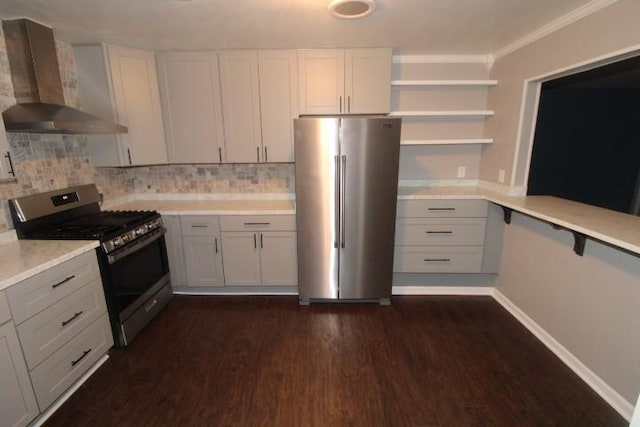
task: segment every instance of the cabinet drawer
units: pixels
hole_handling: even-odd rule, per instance
[[[433,199],[429,200],[399,200],[397,203],[397,218],[410,217],[433,218],[444,217],[487,217],[488,203],[483,200],[460,200],[438,199]]]
[[[6,296],[4,292],[0,292],[0,325],[11,319],[11,314]]]
[[[394,272],[403,273],[470,273],[481,272],[483,247],[475,246],[458,246],[454,247],[440,246],[428,246],[424,247],[414,246],[405,246],[403,247],[396,247],[394,253]]]
[[[113,343],[113,339],[107,314],[104,314],[91,325],[54,353],[30,373],[37,400],[41,409],[45,409],[82,375],[91,366],[106,353]]]
[[[429,219],[411,218],[398,219],[396,228],[395,241],[395,246],[418,245],[431,245],[448,246],[463,245],[468,246],[483,245],[484,241],[486,220],[483,218],[454,218],[450,219],[442,218]]]
[[[218,235],[220,229],[218,216],[184,216],[180,217],[181,225],[182,236],[211,236]]]
[[[296,224],[295,215],[239,215],[235,216],[224,216],[220,217],[220,227],[222,231],[296,231]]]
[[[16,325],[36,314],[79,289],[100,276],[96,256],[93,250],[65,262],[10,287],[6,291],[13,318]]]
[[[106,305],[101,281],[97,279],[89,285],[84,287],[23,323],[17,328],[27,364],[30,370],[34,368],[64,344],[106,312]]]

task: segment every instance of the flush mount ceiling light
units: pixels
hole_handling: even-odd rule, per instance
[[[344,19],[356,19],[365,17],[371,14],[375,11],[375,4],[373,0],[334,0],[329,5],[328,10],[333,16]]]

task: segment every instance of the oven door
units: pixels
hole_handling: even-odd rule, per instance
[[[166,246],[164,237],[165,229],[160,228],[110,254],[101,256],[101,265],[106,296],[112,313],[112,318],[117,316],[119,322],[123,323],[154,294],[169,283],[169,269]]]

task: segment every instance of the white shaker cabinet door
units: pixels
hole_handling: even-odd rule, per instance
[[[269,286],[293,286],[297,284],[297,257],[296,232],[264,232],[260,234],[260,243],[261,253],[260,261],[262,277],[262,284]]]
[[[226,161],[232,163],[254,163],[263,161],[261,134],[258,65],[258,56],[255,50],[245,51],[227,51],[219,53],[223,117],[225,135]]]
[[[223,161],[224,149],[224,141],[221,98],[217,56],[215,52],[166,52],[158,55],[158,74],[166,134],[168,163],[218,163]]]
[[[364,48],[360,49],[347,49],[345,57],[345,85],[346,107],[345,112],[349,114],[381,114],[390,112],[391,70],[392,57],[390,48]]]
[[[345,57],[343,49],[312,49],[298,51],[300,114],[339,114],[345,112],[344,85],[344,63]]]
[[[260,102],[263,155],[261,161],[266,162],[293,162],[293,119],[298,116],[298,99],[297,56],[295,50],[258,50],[260,93]]]
[[[258,243],[259,233],[255,232],[222,232],[222,239],[223,255],[225,274],[225,282],[227,286],[243,286],[258,285],[261,281]]]
[[[220,255],[221,251],[220,242],[218,238],[214,236],[184,236],[183,241],[187,282],[187,286],[195,287],[204,286],[224,286],[224,278],[222,262]]]
[[[179,216],[162,216],[163,223],[166,228],[165,240],[166,244],[172,287],[181,287],[186,285],[185,266],[184,261],[183,242],[181,232],[181,221]]]
[[[0,425],[14,427],[25,426],[37,416],[39,412],[35,397],[13,323],[9,322],[0,327],[0,377],[1,381],[0,392]]]
[[[112,46],[107,47],[115,100],[118,118],[129,128],[128,133],[121,136],[127,150],[126,161],[133,165],[162,164],[167,162],[166,148],[159,92],[155,58],[154,53],[150,51]]]

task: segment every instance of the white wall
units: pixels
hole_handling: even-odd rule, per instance
[[[490,78],[498,80],[498,85],[489,92],[488,108],[496,111],[496,115],[488,120],[485,127],[485,136],[495,138],[494,143],[483,152],[481,160],[480,179],[497,182],[498,169],[506,169],[506,179],[505,183],[509,183],[513,171],[523,90],[525,80],[544,75],[569,66],[617,51],[635,46],[640,47],[640,0],[620,0],[615,3],[566,27],[503,57],[497,59],[491,71]]]

